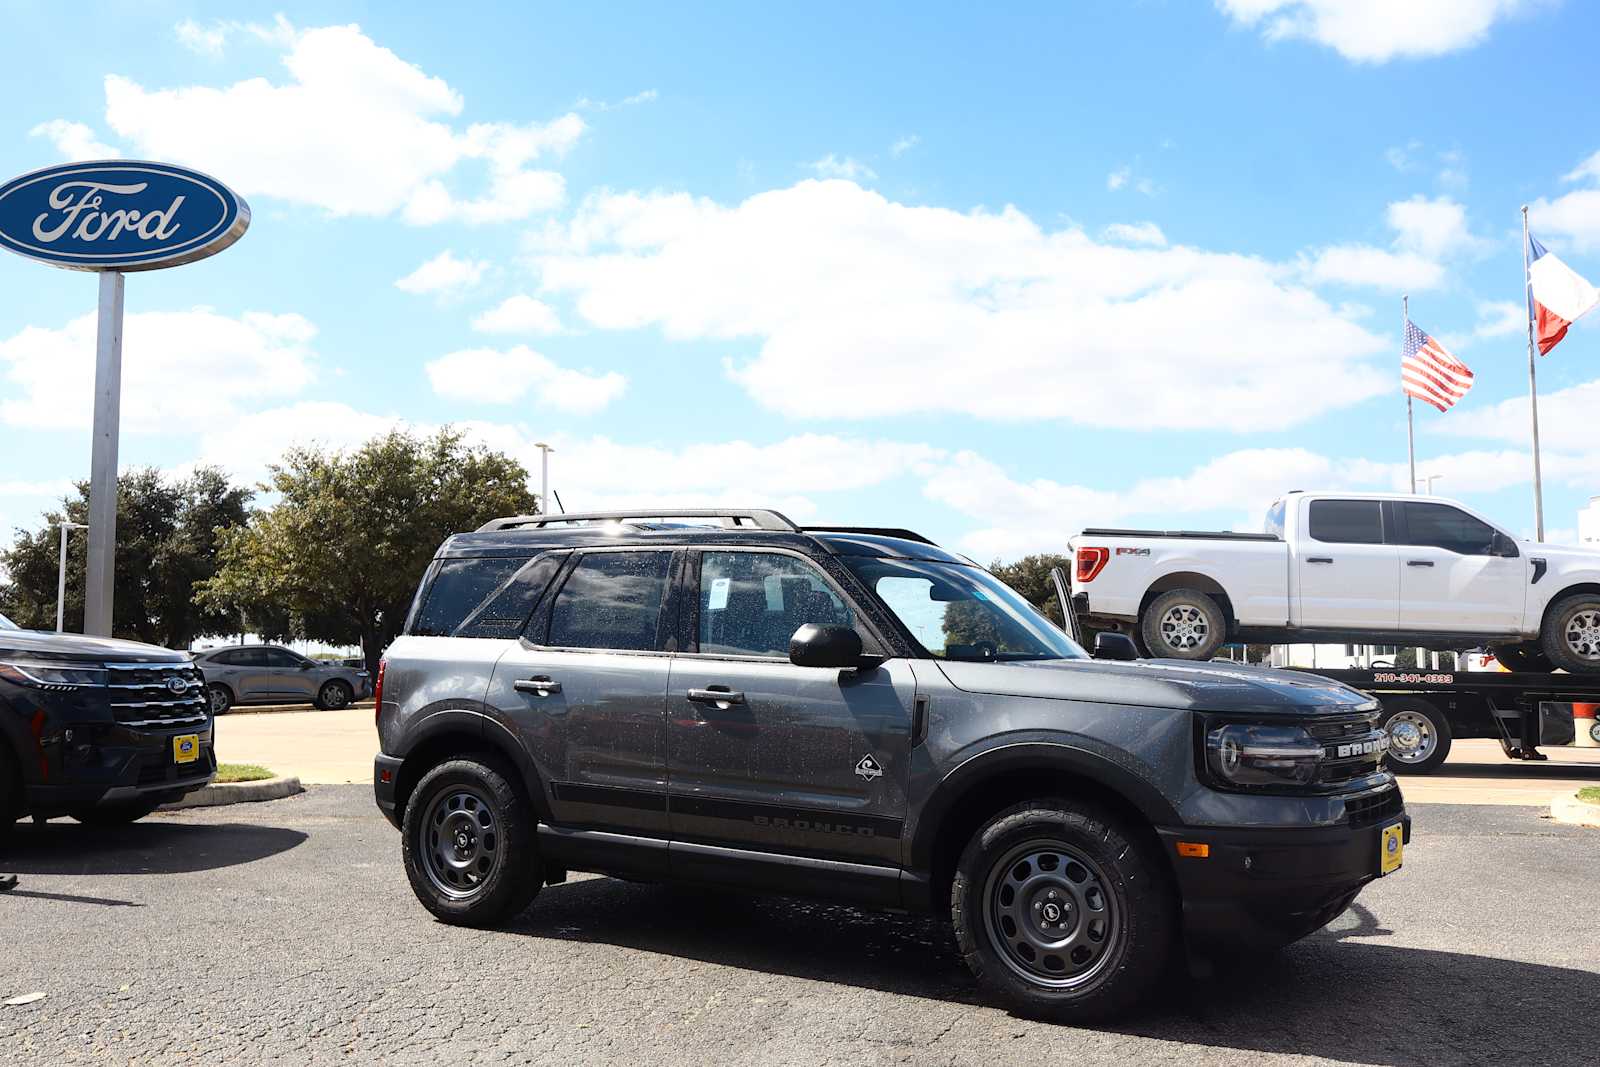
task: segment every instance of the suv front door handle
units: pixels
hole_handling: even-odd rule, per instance
[[[1331,564],[1335,561],[1330,557],[1307,557],[1305,562],[1312,564]]]
[[[549,676],[542,675],[526,680],[515,680],[514,689],[520,692],[530,693],[542,697],[562,692],[562,686],[560,682],[553,681]]]
[[[693,703],[720,705],[739,705],[745,703],[745,696],[743,692],[735,691],[723,686],[712,686],[705,688],[692,688],[686,691],[686,699]]]
[[[1435,565],[1433,561],[1427,560],[1409,560],[1406,565],[1413,567],[1432,567]]]

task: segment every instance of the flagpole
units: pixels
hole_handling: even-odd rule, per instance
[[[1415,467],[1412,396],[1406,393],[1409,479],[1407,493],[1415,493],[1416,480]],[[1404,352],[1405,338],[1405,331],[1409,327],[1408,294],[1403,294],[1402,299],[1403,317],[1402,340],[1402,349]]]
[[[1535,515],[1535,541],[1542,542],[1544,538],[1544,530],[1542,496],[1542,480],[1536,383],[1536,353],[1535,332],[1531,296],[1531,277],[1529,255],[1530,246],[1529,239],[1528,206],[1524,204],[1521,209],[1523,226],[1524,278],[1524,297],[1528,336],[1528,372],[1529,376]]]

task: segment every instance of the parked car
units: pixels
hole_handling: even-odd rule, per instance
[[[1510,669],[1600,673],[1600,552],[1517,540],[1462,504],[1434,497],[1380,494],[1293,492],[1272,504],[1263,533],[1087,529],[1070,541],[1075,560],[1071,592],[1077,613],[1095,627],[1126,629],[1155,657],[1206,660],[1225,642],[1293,643],[1347,642],[1464,650],[1487,644]]]
[[[637,513],[507,518],[446,540],[422,580],[408,621],[379,667],[375,801],[398,830],[403,868],[420,903],[444,922],[483,927],[507,921],[572,869],[806,896],[949,915],[964,959],[986,989],[1029,1015],[1078,1020],[1111,1014],[1144,998],[1185,940],[1199,953],[1283,945],[1318,929],[1344,910],[1368,882],[1399,867],[1410,823],[1385,757],[1373,699],[1335,682],[1257,668],[1137,663],[1127,637],[1101,634],[1096,660],[990,573],[906,530],[799,528],[772,510],[654,513],[718,525],[643,522]]]
[[[106,825],[129,823],[209,783],[217,769],[212,749],[212,723],[200,674],[188,655],[133,641],[24,630],[0,615],[0,837],[20,818],[69,815],[83,823]]]
[[[368,672],[363,669],[353,669],[337,663],[321,663],[277,645],[236,645],[213,649],[197,654],[194,660],[204,673],[213,714],[225,714],[233,705],[311,703],[320,709],[335,710],[348,706],[355,699],[368,695]]]

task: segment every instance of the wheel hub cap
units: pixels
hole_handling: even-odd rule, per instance
[[[1402,710],[1389,720],[1388,729],[1390,739],[1389,756],[1405,763],[1416,763],[1427,759],[1437,748],[1437,739],[1431,723],[1423,717],[1412,712]]]
[[[429,881],[444,895],[456,899],[469,898],[479,892],[499,861],[498,827],[492,811],[483,796],[471,789],[458,789],[441,794],[431,805],[420,831],[419,849]]]
[[[1103,871],[1086,855],[1057,841],[1038,841],[1013,849],[994,867],[985,887],[985,922],[999,954],[1008,967],[1033,984],[1054,988],[1070,988],[1087,982],[1105,966],[1121,936],[1119,917]]]
[[[1587,660],[1600,661],[1600,610],[1586,610],[1575,613],[1568,621],[1565,632],[1565,636],[1568,647],[1576,655]]]
[[[1194,605],[1180,604],[1172,607],[1164,614],[1159,624],[1159,629],[1163,639],[1170,647],[1180,650],[1192,649],[1204,643],[1209,633],[1209,626],[1203,613]]]

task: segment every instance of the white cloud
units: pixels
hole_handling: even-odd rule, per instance
[[[1600,403],[1600,380],[1593,380],[1563,389],[1539,393],[1541,441],[1544,448],[1560,451],[1594,452],[1600,462],[1600,449],[1593,432],[1594,413]],[[1522,394],[1488,406],[1453,410],[1433,424],[1433,433],[1498,440],[1526,447],[1530,433],[1529,400]],[[1518,322],[1517,329],[1525,329],[1525,324]]]
[[[1135,223],[1113,223],[1106,226],[1103,232],[1105,237],[1110,240],[1128,244],[1139,244],[1157,247],[1167,246],[1167,238],[1156,223],[1149,221]]]
[[[1481,253],[1490,243],[1470,233],[1464,206],[1448,197],[1429,198],[1419,195],[1387,205],[1385,222],[1396,235],[1389,249],[1363,244],[1349,244],[1324,247],[1302,262],[1308,280],[1315,284],[1335,284],[1418,291],[1440,288],[1445,283],[1447,260]]]
[[[301,315],[247,312],[235,318],[201,307],[187,311],[129,313],[125,319],[121,416],[124,431],[169,433],[216,424],[258,400],[295,395],[315,379],[315,358],[309,347],[316,328]],[[84,428],[91,424],[97,315],[90,312],[59,328],[27,327],[0,343],[0,421],[13,427]]]
[[[919,144],[921,139],[918,135],[910,134],[898,138],[891,144],[889,149],[891,156],[898,158]]]
[[[264,479],[269,465],[278,462],[290,447],[316,445],[339,451],[357,448],[368,439],[409,425],[399,417],[369,414],[340,401],[303,401],[208,424],[201,436],[197,463],[218,465],[242,480]]]
[[[1217,427],[1216,412],[1227,411],[1226,431],[1283,428],[1391,389],[1393,376],[1364,361],[1389,346],[1292,280],[1292,270],[1254,258],[1185,248],[1131,248],[1099,243],[1077,229],[1045,231],[1015,208],[967,213],[901,204],[847,182],[807,181],[726,206],[681,195],[602,194],[588,200],[569,225],[542,233],[532,253],[547,291],[574,295],[578,315],[605,330],[658,326],[669,339],[748,339],[760,346],[754,357],[729,369],[760,403],[796,417],[857,417],[941,411],[1004,419],[1064,418],[1101,427]],[[1293,337],[1300,371],[1292,375],[1262,372],[1282,364],[1284,337]]]
[[[1573,190],[1553,199],[1541,198],[1529,205],[1530,228],[1543,240],[1554,240],[1572,247],[1581,252],[1600,251],[1600,151],[1596,151],[1562,178],[1567,183],[1588,182],[1586,186]]]
[[[656,89],[650,88],[616,101],[594,100],[587,97],[581,98],[573,104],[574,110],[586,110],[606,112],[653,102],[658,99],[659,94]]]
[[[260,30],[256,35],[285,51],[288,80],[278,85],[258,76],[223,88],[200,86],[150,90],[128,78],[110,74],[105,80],[107,124],[146,156],[188,163],[218,176],[247,196],[261,195],[321,208],[335,215],[384,216],[398,212],[415,225],[455,220],[475,224],[520,219],[556,206],[565,195],[561,175],[529,166],[537,158],[564,153],[584,133],[583,119],[569,114],[546,124],[475,123],[460,129],[451,121],[464,110],[463,98],[446,83],[375,43],[352,24],[298,31],[282,22],[282,35]],[[482,161],[488,173],[487,189],[480,196],[463,196],[445,184],[465,161]]]
[[[1526,305],[1512,301],[1480,301],[1476,307],[1478,320],[1473,332],[1475,338],[1485,339],[1506,336],[1526,329],[1528,317]]]
[[[1351,61],[1381,63],[1391,59],[1436,56],[1473,46],[1485,40],[1491,27],[1498,21],[1532,5],[1528,0],[1216,0],[1217,7],[1241,26],[1260,27],[1265,40],[1307,39],[1329,47]]]
[[[546,335],[560,332],[561,326],[557,312],[547,304],[526,294],[518,294],[508,298],[495,307],[476,316],[472,321],[472,328],[477,332]]]
[[[1106,180],[1107,191],[1120,191],[1128,182],[1131,175],[1131,169],[1126,166],[1122,166],[1109,173]]]
[[[564,368],[540,353],[520,345],[507,350],[484,348],[455,351],[426,364],[425,369],[434,390],[440,397],[485,404],[511,404],[531,391],[542,405],[565,412],[590,414],[601,410],[624,391],[628,380],[619,373],[592,374]]]
[[[85,124],[58,119],[41,123],[30,130],[30,136],[44,137],[50,140],[67,162],[120,158],[121,151],[98,140],[94,131]]]
[[[175,33],[180,43],[189,50],[198,54],[213,57],[222,56],[229,31],[228,23],[219,22],[206,27],[191,18],[185,18],[176,25]]]
[[[420,265],[409,274],[395,281],[395,287],[404,291],[417,294],[448,294],[460,292],[479,284],[489,267],[488,261],[466,260],[456,257],[452,251],[447,250]]]
[[[831,153],[827,156],[805,165],[820,177],[845,179],[858,182],[876,180],[878,176],[874,170],[865,164],[850,157],[841,158]]]
[[[1487,242],[1472,235],[1468,227],[1465,206],[1447,197],[1428,198],[1417,194],[1407,200],[1389,203],[1386,216],[1389,225],[1396,233],[1395,244],[1399,248],[1434,260],[1482,250]]]
[[[1366,245],[1340,245],[1321,249],[1307,267],[1307,279],[1314,284],[1334,284],[1375,287],[1397,291],[1424,291],[1438,288],[1443,284],[1444,272],[1442,265],[1413,252],[1397,252]]]

